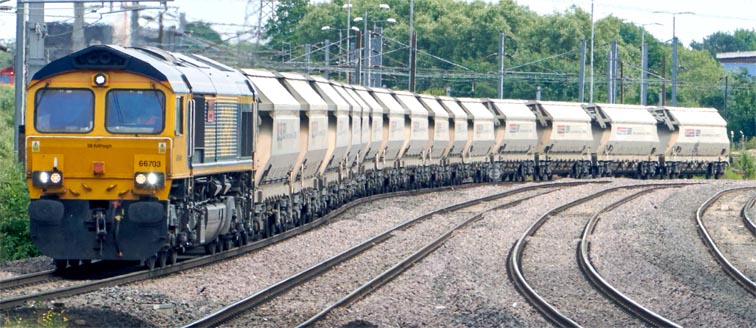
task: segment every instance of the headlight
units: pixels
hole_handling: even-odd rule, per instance
[[[95,73],[92,77],[92,82],[94,86],[99,87],[104,87],[108,86],[108,77],[105,73],[99,72]]]
[[[63,177],[62,172],[55,170],[53,171],[34,171],[32,174],[32,182],[33,186],[40,187],[57,186],[61,186],[63,181]]]
[[[135,177],[135,181],[137,185],[143,185],[145,184],[147,179],[146,175],[142,173],[138,173]]]
[[[62,174],[59,172],[52,172],[50,175],[50,182],[52,182],[54,184],[59,184],[62,180]]]
[[[149,188],[162,187],[164,184],[164,177],[163,173],[155,172],[137,172],[134,177],[134,182],[137,187],[146,188],[151,187]]]

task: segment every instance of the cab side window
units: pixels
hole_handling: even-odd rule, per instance
[[[184,97],[176,97],[175,112],[175,135],[178,136],[183,135],[184,131]]]

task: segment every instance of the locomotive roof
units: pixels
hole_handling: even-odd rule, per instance
[[[127,48],[115,45],[94,45],[53,61],[44,67],[33,76],[33,80],[40,80],[60,74],[77,70],[120,70],[139,74],[163,82],[168,82],[175,93],[187,93],[192,92],[206,94],[245,95],[251,96],[252,92],[247,85],[242,74],[222,64],[198,55],[186,55],[168,52],[157,48]]]

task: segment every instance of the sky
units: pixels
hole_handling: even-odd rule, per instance
[[[694,40],[700,42],[707,36],[718,31],[731,32],[738,28],[751,29],[756,28],[756,4],[749,0],[690,0],[686,1],[678,0],[671,1],[649,0],[594,0],[594,15],[596,20],[611,15],[636,24],[661,24],[646,26],[646,31],[663,41],[672,39],[673,17],[670,12],[691,12],[691,14],[681,14],[676,16],[675,32],[685,46]],[[175,0],[168,3],[172,12],[185,12],[189,21],[201,20],[213,23],[221,23],[226,25],[214,25],[216,29],[231,33],[242,28],[238,25],[244,24],[247,0]],[[547,14],[563,11],[573,5],[590,12],[591,8],[591,0],[515,0],[518,4],[526,6],[540,14]],[[15,39],[15,0],[0,0],[0,39],[9,40]],[[51,4],[46,6],[46,20],[72,20],[73,13],[72,4]],[[105,8],[100,9],[95,13],[88,13],[85,20],[88,24],[97,21],[109,22],[121,19],[124,13],[105,13],[111,10],[107,3]],[[142,2],[144,6],[157,6],[149,3]],[[656,11],[662,11],[670,13],[653,13]],[[1,7],[14,7],[9,10]],[[314,0],[320,2],[330,0]]]

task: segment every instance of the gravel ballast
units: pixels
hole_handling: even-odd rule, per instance
[[[459,189],[415,196],[395,197],[364,205],[348,210],[340,218],[320,228],[281,242],[249,255],[187,272],[121,287],[103,289],[99,291],[61,300],[69,308],[100,308],[113,305],[126,313],[140,313],[144,323],[159,326],[175,326],[195,320],[327,258],[357,243],[409,219],[416,217],[432,209],[441,208],[461,201],[504,191],[522,185],[488,186]],[[156,310],[156,306],[165,308]]]
[[[733,187],[734,183],[718,183],[687,187],[683,190],[665,190],[638,199],[632,203],[622,206],[603,218],[596,228],[592,245],[593,262],[599,272],[614,286],[637,302],[682,326],[714,326],[721,327],[752,326],[756,319],[754,298],[722,271],[721,267],[709,253],[698,234],[695,222],[695,210],[707,199],[718,191]],[[737,186],[754,185],[739,182]]]
[[[81,320],[72,326],[92,327],[177,326],[191,322],[224,306],[247,296],[402,222],[431,210],[469,199],[525,186],[521,185],[489,186],[383,200],[347,211],[342,218],[320,228],[233,260],[170,276],[118,287],[106,288],[96,292],[60,300],[72,321]],[[346,308],[337,309],[317,326],[546,326],[550,325],[513,287],[506,270],[506,261],[513,244],[539,215],[554,207],[614,186],[650,183],[646,181],[614,179],[611,184],[570,187],[524,202],[515,207],[488,213],[483,219],[460,231],[432,254],[386,285]],[[613,285],[639,303],[684,326],[748,326],[756,322],[753,297],[724,273],[704,245],[697,233],[693,213],[702,202],[719,190],[756,183],[707,181],[703,185],[657,191],[603,215],[591,239],[591,256],[598,271]],[[543,240],[544,247],[552,247],[543,262],[560,267],[567,264],[577,267],[575,249],[578,237],[560,223],[549,236],[567,242],[564,251],[553,247],[553,241]],[[571,225],[580,231],[592,212],[602,206],[584,204],[585,209],[566,213],[584,218]],[[15,275],[26,272],[15,266],[30,266],[22,261],[0,265],[0,274]],[[277,313],[293,313],[298,307],[319,305],[288,302],[276,304]],[[580,322],[587,325],[639,325],[636,320]],[[587,310],[617,311],[615,306],[602,299]],[[588,284],[580,273],[562,279],[571,284]],[[31,310],[19,309],[4,315],[11,319]],[[623,192],[604,196],[606,205]],[[537,234],[528,248],[540,247]],[[539,272],[525,272],[529,282]],[[375,251],[395,252],[378,246]],[[371,263],[353,266],[369,268]],[[354,286],[343,286],[348,293]],[[629,317],[624,312],[617,317]],[[343,270],[355,272],[345,266]]]
[[[567,188],[522,203],[512,208],[490,212],[481,220],[455,235],[443,246],[387,285],[348,307],[334,310],[319,326],[328,327],[345,325],[358,320],[379,326],[545,326],[549,324],[519,294],[509,280],[506,269],[506,260],[513,244],[527,227],[542,213],[558,204],[591,194],[608,187],[604,185],[586,185]]]

